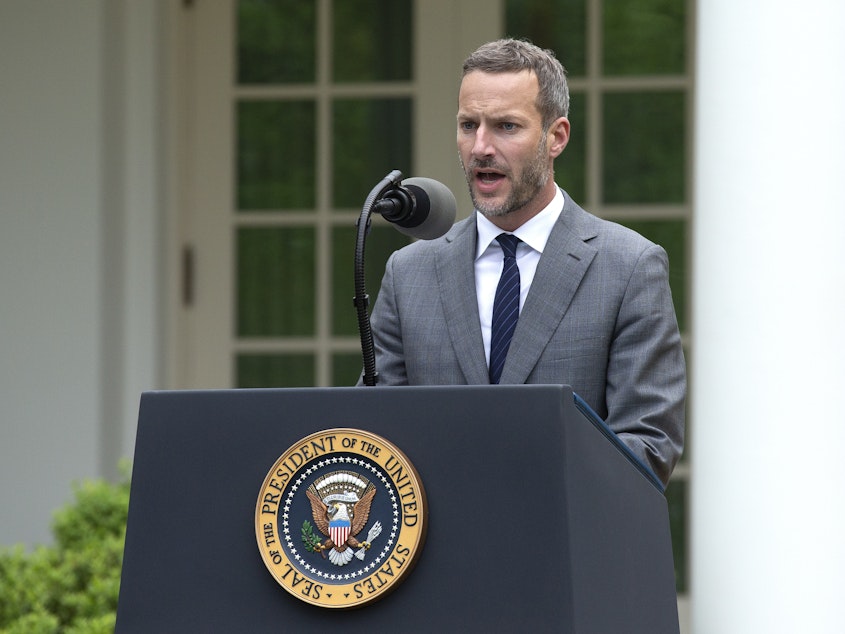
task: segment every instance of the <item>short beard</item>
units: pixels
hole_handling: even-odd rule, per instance
[[[512,178],[512,190],[507,199],[500,204],[488,203],[475,195],[472,184],[473,180],[472,170],[476,169],[493,168],[503,172],[507,177],[511,175],[510,171],[500,170],[496,166],[494,160],[478,161],[472,161],[468,167],[461,160],[468,186],[471,199],[475,209],[488,218],[505,216],[526,206],[547,183],[552,173],[547,166],[547,159],[544,134],[538,146],[535,155],[525,167],[518,180]]]

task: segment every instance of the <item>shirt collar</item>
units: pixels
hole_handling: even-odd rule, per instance
[[[537,252],[542,253],[552,230],[562,211],[564,202],[563,194],[560,189],[556,188],[554,198],[543,210],[515,230],[513,234]],[[482,255],[501,232],[503,231],[477,210],[477,246],[476,259]]]

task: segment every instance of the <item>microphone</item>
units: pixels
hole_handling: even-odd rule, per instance
[[[412,237],[428,240],[440,237],[450,229],[455,219],[457,204],[454,195],[448,187],[438,181],[423,177],[412,177],[405,180],[373,204],[373,209],[377,211],[387,220],[395,225],[398,231]]]

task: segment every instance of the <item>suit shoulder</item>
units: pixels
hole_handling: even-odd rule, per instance
[[[582,208],[567,195],[564,210],[564,220],[574,232],[580,234],[584,240],[601,250],[608,248],[616,250],[631,251],[640,253],[658,245],[636,231],[617,222],[600,218]]]
[[[604,237],[608,244],[614,244],[625,245],[630,249],[642,252],[658,245],[633,229],[616,222],[603,219],[598,219],[602,224]]]

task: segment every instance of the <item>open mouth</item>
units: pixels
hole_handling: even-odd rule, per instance
[[[489,184],[494,183],[502,179],[503,175],[498,173],[490,172],[478,172],[476,177],[484,183]]]
[[[475,177],[482,185],[495,185],[506,177],[501,173],[492,171],[476,170]]]

